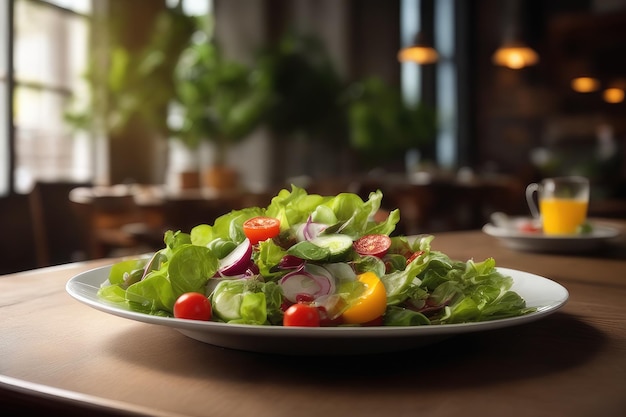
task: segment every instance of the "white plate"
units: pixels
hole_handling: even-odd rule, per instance
[[[522,316],[477,323],[398,327],[385,326],[375,327],[326,327],[310,328],[243,325],[187,320],[155,316],[131,311],[104,301],[98,298],[97,293],[99,287],[107,278],[111,266],[106,266],[81,273],[68,281],[65,289],[74,298],[96,309],[118,316],[142,322],[172,327],[188,337],[217,346],[248,351],[294,355],[334,355],[378,353],[405,350],[436,342],[458,334],[503,328],[538,320],[555,311],[565,304],[568,298],[568,292],[563,286],[546,278],[512,269],[498,268],[501,273],[511,276],[515,282],[512,289],[524,298],[528,307],[536,307],[538,311]]]
[[[498,227],[490,223],[483,226],[483,232],[498,239],[507,247],[518,250],[540,252],[578,253],[583,252],[587,252],[600,249],[613,239],[619,236],[620,232],[617,228],[598,224],[593,224],[592,233],[577,235],[546,235],[540,232],[526,232],[520,231],[510,228]]]

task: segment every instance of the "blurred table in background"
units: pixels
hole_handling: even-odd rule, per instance
[[[163,247],[163,233],[168,230],[180,230],[188,233],[197,224],[212,224],[217,217],[233,210],[251,206],[267,206],[273,194],[248,192],[241,190],[218,192],[208,189],[190,189],[171,191],[162,186],[132,184],[107,186],[77,187],[70,192],[69,199],[77,208],[80,213],[80,217],[87,227],[89,239],[89,258],[95,259],[113,255],[140,253],[157,249]]]
[[[158,213],[154,214],[153,210],[143,210],[142,205],[138,204],[137,188],[123,185],[107,186],[77,187],[69,192],[69,200],[73,203],[79,218],[87,232],[87,251],[89,259],[95,259],[109,256],[139,253],[143,248],[143,243],[136,236],[125,229],[127,227],[137,229],[141,228],[144,233],[149,230],[157,230],[162,222]],[[150,207],[149,203],[146,207]]]
[[[383,192],[383,206],[388,209],[400,208],[401,221],[398,227],[401,234],[412,234],[456,230],[467,230],[480,228],[487,222],[491,213],[498,211],[513,214],[527,211],[524,194],[524,186],[517,178],[501,176],[446,176],[438,177],[425,174],[410,177],[403,175],[389,175],[362,179],[358,187],[360,196],[366,196],[370,192],[379,189]]]

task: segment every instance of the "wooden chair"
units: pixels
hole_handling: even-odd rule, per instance
[[[78,215],[73,208],[68,196],[71,190],[77,187],[90,185],[85,183],[69,182],[37,182],[28,197],[30,210],[30,215],[33,227],[37,266],[41,267],[83,260],[88,257],[87,231],[83,222],[80,221]]]

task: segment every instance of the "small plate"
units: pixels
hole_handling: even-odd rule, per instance
[[[406,350],[434,343],[458,334],[503,328],[530,322],[543,318],[563,306],[569,297],[568,291],[561,285],[546,278],[525,272],[504,268],[497,268],[500,272],[513,278],[514,282],[512,289],[525,299],[528,307],[536,307],[536,311],[522,316],[483,322],[472,323],[402,327],[383,326],[375,327],[321,327],[313,328],[230,324],[169,318],[139,313],[101,300],[97,295],[100,285],[107,279],[111,266],[105,266],[78,274],[69,280],[66,286],[67,292],[77,300],[103,312],[141,322],[166,326],[173,328],[193,339],[217,346],[247,351],[289,355],[346,355],[380,353]]]
[[[495,226],[491,222],[482,227],[483,232],[498,239],[507,247],[518,250],[538,252],[545,252],[574,253],[594,251],[602,248],[613,239],[619,236],[620,232],[619,229],[604,225],[592,224],[592,232],[587,234],[573,235],[546,235],[540,232],[526,232],[509,228]]]

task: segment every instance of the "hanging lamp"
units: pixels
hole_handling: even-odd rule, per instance
[[[415,62],[421,65],[433,64],[438,61],[439,56],[437,52],[430,42],[427,41],[421,32],[418,33],[415,38],[415,43],[398,51],[398,60],[401,62]]]
[[[495,52],[492,58],[493,64],[506,67],[513,69],[519,69],[530,66],[535,65],[539,62],[539,56],[534,50],[519,40],[512,39],[504,42]]]
[[[614,80],[608,84],[602,93],[603,100],[608,103],[615,104],[621,103],[625,100],[626,92],[626,81],[622,80]]]
[[[518,17],[520,13],[520,4],[518,0],[513,0],[508,3],[504,21],[505,23],[505,33],[502,44],[494,53],[492,57],[492,61],[495,65],[502,66],[513,69],[519,69],[530,66],[535,65],[539,62],[539,55],[521,39]]]
[[[587,75],[582,76],[578,76],[572,79],[571,84],[571,88],[575,91],[581,93],[589,93],[597,91],[600,87],[600,82],[597,78]]]

